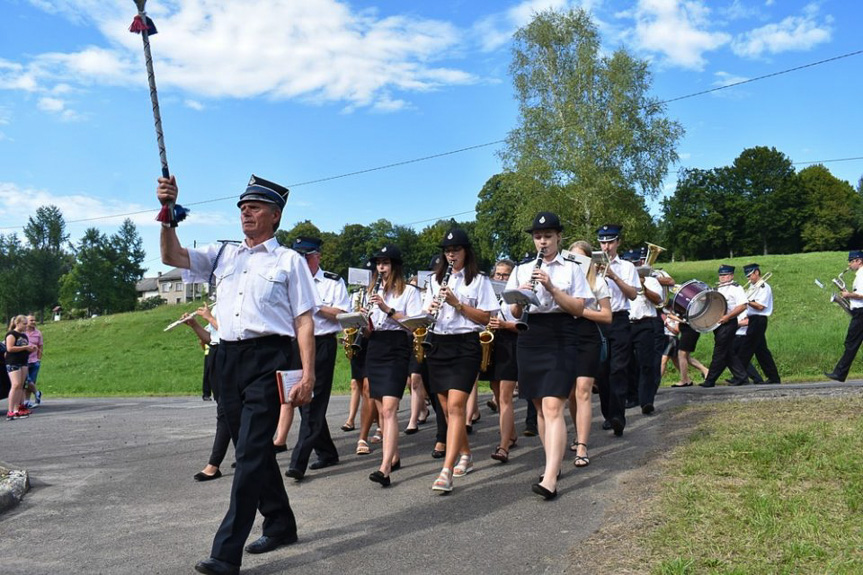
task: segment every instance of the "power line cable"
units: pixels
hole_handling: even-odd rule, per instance
[[[336,180],[421,162],[504,143],[506,138],[474,145],[426,156],[395,162],[374,167],[292,184],[288,186],[293,188]],[[722,90],[782,75],[839,60],[863,54],[863,50],[858,50],[833,57],[725,85],[653,103],[649,106],[661,105],[708,94]],[[143,210],[139,211],[95,217],[68,221],[67,224],[79,223],[139,215],[152,212],[156,210]],[[193,206],[235,199],[234,195],[186,204]],[[862,158],[857,157],[813,162],[795,162],[800,165],[808,164],[858,160]],[[0,228],[0,230],[21,229],[23,226]],[[410,224],[421,223],[444,218],[432,218]],[[458,215],[470,212],[462,212]]]

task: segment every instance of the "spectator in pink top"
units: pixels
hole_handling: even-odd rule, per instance
[[[41,404],[42,392],[37,389],[36,383],[41,364],[41,360],[43,352],[43,337],[41,332],[37,327],[35,315],[29,315],[27,318],[27,325],[26,332],[28,339],[31,344],[36,346],[36,350],[30,353],[28,360],[28,373],[24,388],[25,392],[25,405],[30,409],[37,407]]]

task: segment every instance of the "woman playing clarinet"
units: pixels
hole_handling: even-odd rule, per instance
[[[467,438],[466,423],[466,405],[479,372],[482,353],[478,335],[490,321],[491,312],[499,308],[493,289],[487,277],[479,274],[477,261],[468,236],[463,230],[453,229],[446,234],[440,245],[444,256],[435,273],[430,279],[423,306],[436,319],[430,330],[431,347],[426,353],[431,391],[436,394],[447,419],[446,453],[442,469],[432,486],[433,490],[448,494],[453,488],[453,477],[462,477],[473,471],[473,460]]]
[[[528,329],[519,335],[517,345],[519,397],[532,401],[537,409],[539,429],[546,456],[544,473],[539,482],[532,485],[532,490],[546,500],[557,497],[557,481],[567,442],[564,408],[577,376],[578,325],[574,318],[581,317],[586,302],[591,303],[594,297],[580,268],[575,262],[563,258],[559,252],[563,227],[557,215],[550,212],[539,212],[526,232],[532,235],[537,254],[536,262],[519,265],[510,277],[507,287],[534,291],[539,304],[530,306],[526,318]],[[512,304],[512,313],[515,318],[523,318],[526,311],[522,304]]]
[[[421,299],[417,288],[406,283],[403,273],[401,252],[395,245],[386,245],[372,257],[375,262],[373,284],[369,297],[370,312],[373,329],[368,338],[365,369],[370,396],[374,400],[383,429],[383,454],[380,469],[370,474],[369,479],[385,487],[391,485],[390,472],[401,467],[398,445],[399,428],[397,416],[398,407],[405,390],[408,375],[412,341],[407,330],[399,324],[398,320],[421,313]]]

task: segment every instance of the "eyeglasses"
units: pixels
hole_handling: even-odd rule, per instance
[[[493,275],[494,280],[495,279],[507,279],[509,278],[511,274],[509,273],[504,273],[498,272]]]

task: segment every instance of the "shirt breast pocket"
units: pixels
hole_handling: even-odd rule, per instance
[[[221,285],[223,281],[227,281],[229,284],[235,277],[235,266],[231,264],[226,266],[220,267],[215,270],[213,276],[214,281],[217,288]]]
[[[461,303],[470,307],[476,307],[478,299],[477,289],[473,284],[472,286],[460,285],[456,292],[458,298]],[[472,282],[475,284],[479,282]]]
[[[284,287],[287,281],[287,271],[278,269],[276,270],[270,270],[258,274],[259,290],[259,297],[261,301],[271,305],[275,303],[285,295]]]

